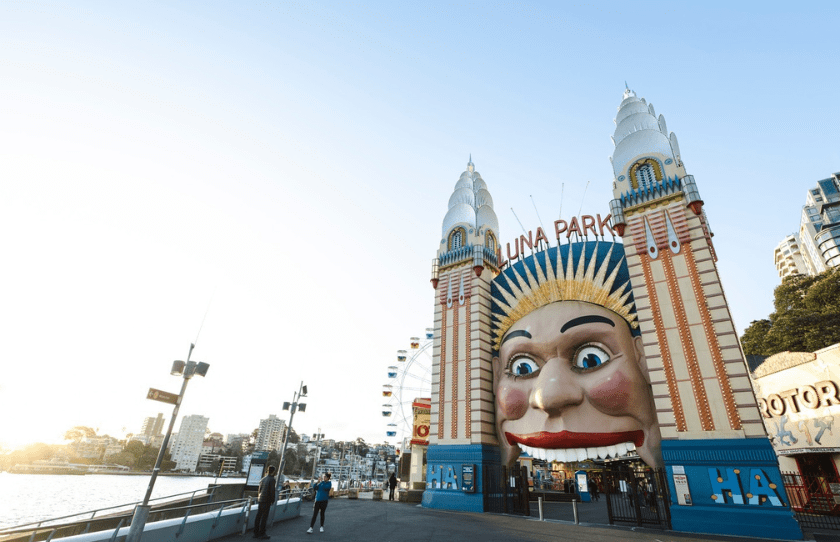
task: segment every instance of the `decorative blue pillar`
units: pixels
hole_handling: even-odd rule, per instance
[[[426,488],[422,500],[422,506],[432,508],[461,511],[484,512],[484,494],[489,491],[501,491],[497,488],[491,488],[489,482],[484,476],[484,466],[500,470],[501,462],[498,447],[478,444],[470,445],[439,445],[429,446],[427,453],[427,465]],[[471,484],[469,478],[470,472],[474,476]],[[467,478],[465,481],[465,466]]]
[[[673,530],[678,531],[792,540],[802,540],[803,534],[795,518],[785,491],[782,477],[773,448],[766,439],[709,439],[705,440],[670,440],[662,442],[662,452],[666,467],[671,498],[670,511]]]

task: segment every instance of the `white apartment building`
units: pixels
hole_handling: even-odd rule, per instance
[[[816,186],[807,192],[805,205],[802,209],[799,232],[788,236],[777,246],[774,255],[775,265],[781,277],[793,274],[792,270],[814,276],[840,264],[840,171],[825,179],[818,181]],[[794,243],[803,266],[798,269],[793,247]],[[785,254],[785,249],[789,249],[789,254]]]
[[[255,451],[267,451],[278,450],[282,445],[283,439],[285,435],[286,422],[272,413],[269,418],[260,420],[260,422],[255,444]]]
[[[191,415],[182,418],[179,430],[177,434],[174,438],[170,447],[171,460],[176,462],[176,470],[195,471],[201,454],[206,430],[209,419],[200,415]]]
[[[808,269],[799,248],[800,242],[798,233],[794,233],[786,237],[776,248],[774,252],[774,262],[780,277],[783,278],[791,275],[800,274],[808,274]]]

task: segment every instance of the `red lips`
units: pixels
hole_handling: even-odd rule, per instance
[[[542,432],[525,435],[517,435],[505,432],[505,435],[509,444],[522,444],[533,448],[552,449],[599,447],[608,446],[631,441],[638,447],[642,446],[644,439],[644,432],[640,430],[606,433],[585,433],[565,431],[559,432]]]

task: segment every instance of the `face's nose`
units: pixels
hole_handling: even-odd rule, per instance
[[[545,411],[551,416],[560,414],[564,409],[581,404],[584,399],[583,389],[576,381],[575,376],[567,362],[558,358],[552,358],[545,363],[536,379],[530,398],[530,406]]]

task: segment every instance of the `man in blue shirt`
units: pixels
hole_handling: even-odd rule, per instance
[[[314,486],[316,493],[313,516],[312,517],[310,527],[306,532],[310,534],[313,533],[315,522],[320,510],[320,532],[324,532],[324,521],[325,511],[327,507],[331,485],[331,474],[327,472],[318,483]]]

